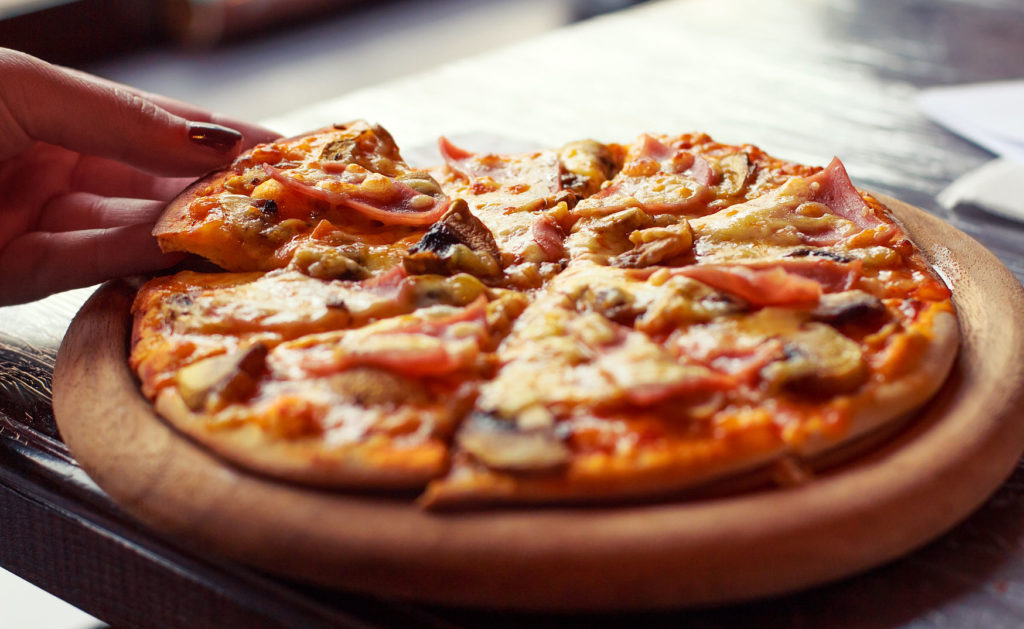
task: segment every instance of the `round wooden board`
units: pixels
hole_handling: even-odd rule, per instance
[[[787,592],[855,573],[910,551],[953,526],[981,504],[1009,474],[1024,447],[1024,290],[1011,273],[981,245],[943,222],[899,201],[882,197],[953,289],[964,342],[953,373],[941,392],[908,428],[879,448],[798,488],[767,490],[707,500],[590,508],[521,508],[445,514],[426,513],[401,498],[327,492],[274,481],[228,466],[164,424],[141,395],[126,360],[132,287],[123,282],[108,283],[83,307],[62,343],[54,377],[54,407],[61,434],[84,469],[123,508],[159,532],[199,550],[224,555],[271,572],[327,586],[447,604],[543,610],[635,609],[726,602]]]

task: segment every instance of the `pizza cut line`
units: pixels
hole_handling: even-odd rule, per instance
[[[440,139],[441,166],[421,171],[408,166],[384,128],[358,121],[255,147],[225,169],[197,181],[169,205],[154,231],[163,249],[198,254],[222,268],[220,272],[184,271],[150,280],[136,296],[130,362],[155,410],[171,424],[234,465],[278,478],[330,488],[422,490],[419,504],[434,509],[501,503],[572,503],[665,495],[774,465],[809,462],[902,419],[940,388],[959,345],[951,295],[882,204],[854,187],[838,159],[822,169],[779,160],[752,146],[720,145],[704,134],[642,135],[632,144],[603,144],[592,140],[521,154],[473,154]]]

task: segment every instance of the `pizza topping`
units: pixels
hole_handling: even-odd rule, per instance
[[[708,321],[716,318],[739,313],[750,309],[748,303],[744,300],[730,293],[718,291],[707,284],[682,276],[674,276],[660,284],[661,289],[636,323],[636,329],[650,333],[665,332],[690,323]]]
[[[438,145],[439,151],[442,157],[447,164],[454,169],[458,164],[458,162],[475,156],[475,154],[459,147],[453,144],[444,136],[440,136],[438,140]]]
[[[263,371],[268,350],[266,346],[257,343],[234,352],[203,359],[179,370],[175,379],[180,394],[188,407],[197,412],[205,407],[216,410],[229,403],[243,400],[254,392],[259,375]]]
[[[830,326],[818,323],[808,323],[805,328],[785,338],[785,359],[770,363],[761,370],[762,377],[771,387],[784,387],[790,390],[824,396],[850,392],[864,383],[868,376],[867,366],[859,345]]]
[[[711,190],[717,176],[712,166],[704,157],[682,149],[677,149],[653,136],[644,134],[631,148],[622,169],[606,187],[577,204],[573,212],[579,216],[603,216],[626,208],[637,207],[650,214],[669,214],[686,215],[703,214],[714,197]]]
[[[668,263],[673,259],[689,251],[692,246],[692,232],[688,224],[684,221],[667,227],[655,227],[632,232],[628,239],[634,244],[634,248],[609,260],[611,266],[626,268],[640,268],[660,264]]]
[[[605,216],[580,220],[576,223],[566,244],[573,259],[584,259],[603,264],[612,256],[620,254],[632,248],[634,244],[630,239],[631,234],[638,230],[654,226],[654,219],[640,208],[629,208]]]
[[[425,195],[407,184],[397,180],[390,180],[382,176],[368,177],[359,185],[347,183],[340,179],[321,179],[316,186],[299,180],[265,163],[262,167],[270,177],[291,189],[334,206],[343,206],[353,209],[370,218],[388,225],[431,225],[444,214],[448,207],[447,198]]]
[[[386,370],[372,367],[355,367],[332,376],[329,382],[332,389],[340,394],[347,400],[366,407],[375,407],[383,405],[407,404],[420,405],[424,404],[429,400],[429,396],[423,384],[416,380],[396,374]]]
[[[348,132],[343,136],[329,142],[319,151],[319,160],[342,162],[344,164],[357,164],[370,171],[393,177],[403,170],[404,165],[397,146],[392,137],[382,126],[376,124],[372,125],[359,121],[359,122],[340,126],[339,130]]]
[[[822,286],[818,282],[787,271],[779,267],[773,267],[769,269],[758,269],[741,265],[693,265],[674,270],[673,272],[707,284],[712,287],[735,295],[752,305],[761,306],[786,305],[817,302],[822,293]]]
[[[567,144],[557,152],[563,170],[560,180],[562,188],[574,192],[578,198],[584,198],[598,192],[603,184],[612,177],[616,168],[615,158],[607,146],[592,140],[584,140]]]
[[[549,215],[545,214],[532,223],[530,230],[530,243],[536,247],[527,246],[520,255],[529,262],[556,262],[564,257],[565,251],[563,243],[564,239],[561,227],[557,221]]]
[[[399,294],[401,299],[410,302],[414,307],[419,308],[437,305],[466,306],[476,301],[482,296],[486,295],[488,291],[487,287],[475,276],[464,273],[459,273],[451,276],[427,275],[411,276],[401,282]]]
[[[812,200],[824,204],[835,214],[849,220],[863,229],[873,228],[883,224],[868,206],[850,180],[845,168],[838,158],[834,158],[830,164],[822,171],[806,179],[811,185],[813,192]]]
[[[636,168],[629,170],[624,169],[607,187],[578,203],[573,210],[577,216],[604,216],[627,208],[636,207],[653,214],[702,214],[711,197],[708,187],[689,177],[657,171],[648,175],[629,175],[638,172]]]
[[[721,180],[719,184],[719,193],[724,196],[731,197],[739,195],[746,188],[748,181],[755,171],[755,167],[746,153],[741,152],[728,155],[719,160],[718,165],[721,172]]]
[[[448,275],[462,271],[481,277],[494,277],[501,274],[501,256],[492,234],[480,220],[471,214],[464,200],[456,199],[444,216],[425,233],[421,240],[410,248],[402,261],[409,274],[421,274],[430,273]]]
[[[597,360],[598,369],[608,376],[615,387],[624,392],[624,397],[630,404],[641,407],[650,406],[678,396],[729,388],[734,382],[731,378],[715,373],[706,367],[693,364],[682,364],[663,347],[653,342],[645,334],[629,333],[622,345],[608,351]]]
[[[817,306],[811,312],[812,317],[817,320],[836,325],[875,319],[886,313],[885,305],[876,297],[860,290],[850,290],[841,292],[822,295]]]
[[[709,215],[691,220],[698,256],[722,258],[750,257],[771,252],[773,248],[788,247],[807,249],[806,245],[817,247],[831,246],[859,232],[858,225],[846,218],[836,214],[816,198],[821,186],[807,179],[792,178],[775,191]]]
[[[563,441],[558,438],[550,427],[542,427],[523,429],[517,422],[500,419],[486,413],[476,412],[471,414],[457,435],[457,443],[478,461],[491,468],[515,473],[534,472],[550,472],[568,463],[570,458],[570,451]]]

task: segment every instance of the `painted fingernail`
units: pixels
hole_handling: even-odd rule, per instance
[[[188,126],[188,135],[190,140],[198,144],[215,150],[219,152],[225,152],[236,146],[242,140],[242,134],[232,129],[215,124],[196,122],[190,122]]]

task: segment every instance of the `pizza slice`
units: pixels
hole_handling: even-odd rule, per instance
[[[405,314],[395,314],[357,327],[302,334],[281,334],[274,314],[249,325],[257,330],[241,334],[186,325],[187,331],[175,332],[173,320],[159,337],[165,348],[141,350],[146,341],[145,330],[133,356],[157,411],[172,425],[236,465],[280,478],[324,486],[366,488],[416,488],[446,470],[449,435],[472,401],[478,381],[490,368],[488,354],[523,304],[520,294],[484,291],[465,305],[425,305]],[[172,364],[163,363],[159,373],[145,367],[146,360],[200,346],[202,350]],[[204,312],[192,312],[185,316],[204,319]]]
[[[153,231],[164,251],[183,251],[201,255],[229,271],[267,270],[289,266],[321,279],[360,279],[388,271],[401,261],[401,254],[447,211],[449,200],[429,173],[406,166],[393,139],[382,127],[358,121],[255,147],[238,158],[227,170],[214,172],[189,187],[169,205]]]

